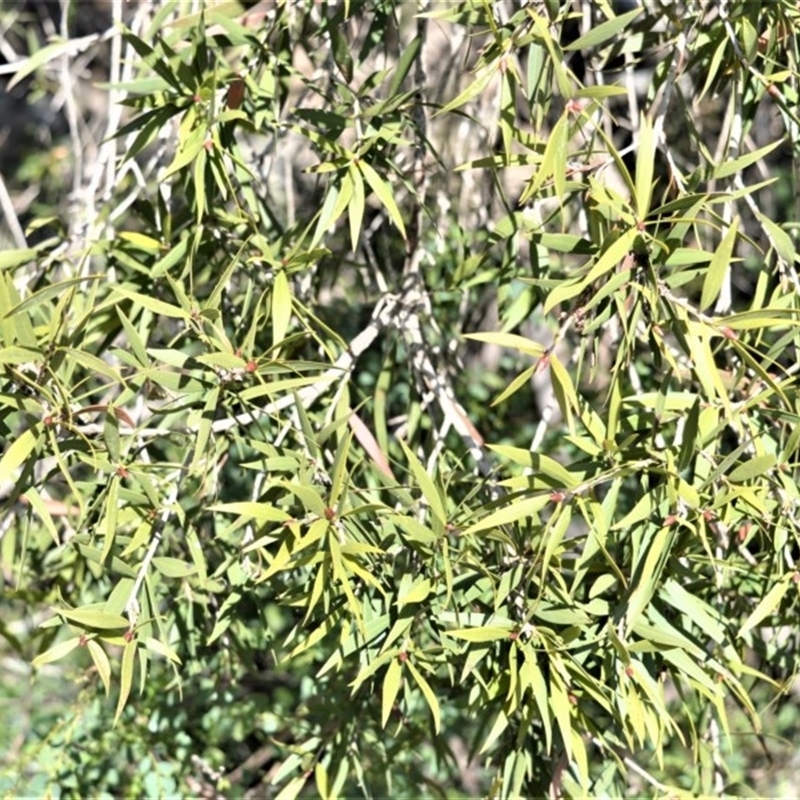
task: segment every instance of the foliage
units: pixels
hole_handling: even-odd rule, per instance
[[[72,188],[70,202],[29,208],[7,223],[14,246],[0,253],[1,481],[4,650],[33,664],[36,682],[75,680],[76,689],[4,763],[4,792],[293,796],[599,796],[769,793],[772,783],[751,787],[764,717],[791,687],[797,665],[798,541],[798,291],[794,184],[798,155],[796,3],[703,4],[437,3],[340,3],[188,4],[114,8],[109,31],[77,37],[72,5],[47,45],[21,35],[25,12],[2,7],[10,48],[32,48],[14,66],[9,88],[31,99],[66,96],[63,149],[73,159],[61,190],[40,151],[21,158],[11,191],[34,174],[56,199]],[[106,73],[103,113],[78,108],[72,76],[90,67]]]

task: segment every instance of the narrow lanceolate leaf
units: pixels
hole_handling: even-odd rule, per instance
[[[650,602],[657,587],[665,564],[670,552],[675,535],[675,529],[671,527],[661,527],[654,537],[642,568],[638,583],[630,595],[626,616],[626,627],[629,631],[635,626],[640,616]]]
[[[359,161],[358,166],[367,183],[386,209],[391,219],[403,237],[406,238],[406,232],[400,211],[394,199],[390,185],[384,182],[375,170],[366,161]]]
[[[520,197],[519,203],[523,204],[537,195],[548,179],[553,178],[556,184],[557,194],[561,198],[564,188],[563,183],[566,177],[566,164],[567,142],[569,134],[567,115],[562,115],[548,137],[541,163],[533,178]]]
[[[631,22],[643,11],[640,7],[631,11],[609,19],[591,28],[587,33],[574,41],[564,46],[564,51],[575,51],[593,48],[607,41],[624,32]]]
[[[385,728],[391,714],[398,693],[402,682],[402,667],[399,660],[396,656],[391,659],[388,668],[384,677],[382,692],[382,727]]]
[[[482,754],[488,751],[490,748],[507,727],[509,722],[508,718],[502,709],[501,709],[479,752]]]
[[[109,660],[102,646],[93,639],[87,640],[87,647],[103,684],[105,691],[107,697],[110,692],[110,686],[111,668]]]
[[[68,621],[80,626],[88,628],[94,628],[103,630],[122,629],[127,628],[129,624],[127,619],[121,615],[113,614],[96,609],[88,608],[84,608],[71,610],[67,609],[51,608],[52,611],[63,617]]]
[[[751,613],[739,630],[739,636],[743,636],[769,616],[772,615],[781,603],[791,584],[792,575],[788,574],[772,587],[772,588],[762,599]]]
[[[783,144],[783,139],[780,138],[755,151],[743,155],[731,160],[724,160],[714,169],[713,174],[714,178],[719,179],[732,175],[761,160],[771,152]]]
[[[408,44],[403,47],[402,52],[395,65],[388,91],[388,96],[392,97],[400,92],[402,85],[408,74],[414,61],[421,49],[422,45],[422,40],[418,35]]]
[[[272,318],[273,346],[281,343],[286,336],[292,312],[292,297],[288,279],[285,271],[281,270],[276,274],[273,287],[271,310]]]
[[[738,221],[734,220],[713,256],[709,265],[703,287],[700,305],[700,310],[704,310],[711,306],[717,297],[730,268],[733,249],[738,231]]]
[[[68,654],[77,647],[78,647],[81,641],[81,637],[74,637],[59,643],[33,659],[30,665],[36,668],[58,660]]]
[[[4,269],[13,268],[33,260],[37,257],[38,250],[30,248],[24,248],[20,249],[11,249],[0,252],[0,270]]]
[[[410,659],[405,662],[410,671],[412,676],[422,692],[431,711],[433,717],[435,733],[439,734],[441,723],[441,714],[438,700],[430,685],[423,676]]]
[[[115,538],[117,527],[117,523],[119,508],[119,479],[117,475],[112,475],[110,482],[107,498],[105,525],[105,531],[102,556],[104,563],[111,552]]]
[[[274,800],[295,800],[302,790],[308,779],[309,773],[305,773],[292,779],[278,794]]]
[[[285,511],[263,502],[244,502],[239,502],[221,503],[210,506],[208,510],[222,513],[238,515],[246,519],[253,519],[259,522],[284,522],[291,519],[290,515]]]
[[[122,654],[120,678],[120,691],[113,724],[116,725],[127,702],[132,686],[134,667],[134,660],[136,652],[136,641],[133,639],[126,643]]]
[[[515,523],[538,514],[550,501],[549,493],[512,502],[507,506],[495,511],[463,531],[465,536],[509,524]]]
[[[508,627],[499,627],[495,626],[474,628],[466,628],[450,630],[443,632],[449,636],[471,642],[480,643],[508,639],[510,634],[513,630],[513,625],[509,623]]]
[[[479,332],[464,334],[464,338],[504,347],[511,348],[535,357],[539,357],[545,353],[545,347],[528,338],[515,334],[499,332]]]
[[[788,264],[793,264],[797,254],[794,245],[792,238],[781,226],[765,215],[759,214],[757,215],[779,257]]]
[[[118,295],[126,299],[133,301],[135,305],[139,305],[151,311],[155,314],[178,319],[189,320],[190,314],[186,311],[178,307],[152,297],[125,288],[120,286],[115,286],[113,291]]]
[[[770,453],[750,458],[732,470],[728,476],[729,480],[736,483],[753,479],[760,476],[772,469],[775,465],[777,461],[776,457]]]
[[[436,485],[413,451],[400,439],[400,444],[405,453],[415,480],[420,489],[427,504],[438,521],[443,525],[447,522],[446,508]]]
[[[353,186],[353,190],[348,209],[348,214],[352,251],[356,252],[360,236],[362,226],[365,207],[365,196],[364,183],[361,175],[355,167],[351,165],[348,170]]]
[[[487,68],[484,72],[455,98],[439,110],[434,116],[437,116],[460,107],[482,93],[492,79],[496,74],[496,69]]]
[[[58,547],[61,543],[59,534],[52,516],[46,502],[34,487],[30,487],[23,495],[28,501],[49,534],[54,544]]]
[[[26,460],[30,455],[36,446],[39,439],[38,432],[33,427],[26,430],[13,442],[8,446],[0,460],[0,485],[4,484],[6,481],[13,480],[14,473]]]

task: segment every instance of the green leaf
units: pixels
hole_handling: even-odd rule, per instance
[[[103,281],[107,280],[107,275],[103,274],[84,276],[71,278],[48,285],[32,294],[6,313],[5,317],[11,317],[29,311],[47,301],[54,298],[58,298],[64,295],[66,291],[88,281]]]
[[[22,494],[28,501],[49,534],[55,546],[60,546],[61,542],[59,534],[52,516],[44,500],[35,487],[31,487]]]
[[[122,655],[120,679],[120,687],[118,701],[115,713],[113,725],[116,726],[127,702],[132,686],[134,666],[134,659],[137,647],[135,638],[126,642]]]
[[[74,637],[57,644],[43,653],[35,657],[31,662],[32,667],[37,668],[60,659],[80,645],[81,641],[81,637]]]
[[[294,778],[281,789],[281,791],[276,795],[275,800],[295,800],[299,795],[306,783],[310,774],[305,773]]]
[[[388,96],[393,97],[399,92],[422,46],[422,39],[417,35],[412,41],[402,47],[402,51],[394,67],[391,80],[388,89]]]
[[[430,709],[434,722],[434,731],[438,736],[441,726],[441,713],[438,701],[430,685],[413,663],[410,658],[405,663],[423,694]]]
[[[719,618],[719,614],[713,608],[698,597],[690,593],[687,589],[672,578],[668,578],[664,583],[659,595],[673,606],[684,614],[687,621],[695,625],[706,635],[710,636],[717,644],[723,644],[727,638],[723,620]]]
[[[121,286],[114,286],[112,291],[115,294],[132,301],[137,305],[144,307],[151,311],[155,314],[171,318],[181,319],[188,322],[190,315],[187,311],[153,297],[133,291]]]
[[[554,181],[557,197],[562,198],[565,192],[567,145],[569,136],[568,118],[565,113],[558,121],[548,137],[541,163],[532,180],[520,196],[519,203],[523,204],[535,197],[546,181],[552,177]]]
[[[480,332],[463,334],[463,338],[509,348],[534,356],[539,357],[543,355],[545,351],[545,347],[525,337],[514,334],[498,332]]]
[[[105,691],[107,697],[110,693],[111,666],[105,651],[99,643],[93,639],[87,640],[87,647],[103,684]]]
[[[793,575],[787,574],[771,588],[769,592],[764,596],[739,629],[738,636],[742,637],[758,625],[769,616],[773,614],[780,605],[791,584]]]
[[[162,574],[169,578],[182,578],[196,573],[196,567],[180,559],[167,556],[155,556],[152,561],[153,566]]]
[[[734,219],[713,256],[707,270],[700,303],[700,310],[705,310],[715,301],[731,265],[731,258],[738,231],[738,221]]]
[[[6,249],[0,252],[0,270],[7,269],[12,269],[36,259],[38,252],[36,248],[23,248],[21,249]]]
[[[488,751],[494,743],[502,734],[508,726],[509,722],[508,718],[502,709],[496,718],[494,723],[482,745],[479,754],[482,754]]]
[[[398,594],[397,603],[398,610],[404,606],[409,604],[420,603],[426,600],[431,591],[431,583],[428,577],[415,582],[406,592],[401,590]]]
[[[144,644],[147,649],[163,657],[176,664],[181,664],[181,661],[173,649],[166,644],[152,637],[145,637]]]
[[[129,242],[136,248],[145,252],[152,253],[157,253],[161,251],[161,242],[140,232],[134,231],[120,231],[116,234],[120,239]]]
[[[37,446],[40,440],[40,435],[37,429],[29,428],[16,438],[8,447],[0,460],[0,485],[12,480],[15,472],[28,458]]]
[[[396,653],[391,659],[385,674],[382,686],[382,717],[381,726],[385,728],[391,715],[397,695],[399,691],[402,681],[402,667]]]
[[[795,263],[797,253],[792,238],[782,227],[765,215],[757,212],[758,219],[765,229],[778,255],[786,264],[791,265]]]
[[[464,530],[462,535],[469,536],[487,530],[518,522],[524,519],[535,517],[551,500],[548,493],[512,502],[508,505],[493,512]]]
[[[482,93],[496,74],[496,69],[492,68],[487,68],[479,77],[468,86],[455,98],[440,109],[434,114],[434,118],[440,115],[456,109],[465,104]]]
[[[674,527],[661,526],[657,531],[650,546],[636,584],[631,592],[627,603],[626,616],[626,629],[629,631],[635,627],[640,616],[650,602],[657,588],[665,564],[670,554],[675,535]]]
[[[287,275],[284,270],[279,270],[275,276],[272,289],[272,302],[271,306],[272,320],[273,346],[278,345],[285,339],[292,313],[292,296]]]
[[[217,511],[223,514],[236,514],[245,519],[254,519],[260,522],[287,522],[292,518],[286,512],[267,503],[243,502],[236,503],[216,503],[208,507],[208,511]]]
[[[63,39],[54,36],[54,41],[40,49],[31,56],[20,62],[12,77],[8,82],[5,90],[9,91],[26,77],[53,60],[62,57],[72,57],[81,51],[81,40]]]
[[[754,479],[772,470],[777,462],[776,457],[770,453],[749,458],[743,463],[739,465],[729,473],[728,478],[731,482],[738,483]]]
[[[367,183],[385,208],[403,238],[406,239],[406,232],[400,211],[395,201],[389,184],[384,182],[375,170],[365,161],[359,160],[356,165],[363,175]]]
[[[436,519],[443,525],[447,525],[447,515],[443,500],[437,487],[425,468],[414,453],[401,439],[400,444],[405,454],[417,485],[418,485],[426,502]]]
[[[633,20],[643,11],[641,7],[612,18],[592,27],[585,35],[564,46],[564,50],[573,51],[593,48],[611,39],[628,27]]]
[[[510,623],[507,627],[500,627],[492,626],[477,628],[464,628],[448,630],[444,631],[445,635],[475,643],[482,643],[500,640],[508,640],[511,633],[514,629],[514,625]]]
[[[777,148],[783,145],[783,139],[780,138],[757,150],[743,155],[730,161],[726,161],[713,169],[713,178],[718,180],[732,175],[763,159],[770,153]]]
[[[92,608],[66,609],[50,607],[52,611],[70,622],[86,628],[94,628],[102,630],[125,629],[129,627],[129,621],[123,616]]]
[[[501,456],[528,468],[536,473],[541,473],[554,482],[554,486],[559,488],[574,489],[582,482],[582,476],[569,471],[565,466],[549,456],[531,451],[523,448],[518,448],[505,445],[488,445],[491,450]]]
[[[366,201],[365,197],[364,184],[361,175],[355,167],[351,164],[348,169],[353,188],[352,195],[348,207],[349,223],[352,251],[356,253],[361,232]]]

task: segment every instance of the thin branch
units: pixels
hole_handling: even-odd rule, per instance
[[[0,210],[2,210],[8,228],[17,247],[23,249],[28,247],[27,241],[23,230],[18,218],[11,198],[8,192],[4,181],[2,175],[0,175]]]
[[[164,502],[163,507],[154,526],[153,537],[140,566],[128,600],[125,609],[131,628],[135,627],[140,611],[140,605],[138,601],[139,593],[146,577],[153,559],[162,541],[164,529],[173,511],[173,507],[176,503],[193,454],[189,449],[182,465],[175,473],[171,483],[170,491]]]

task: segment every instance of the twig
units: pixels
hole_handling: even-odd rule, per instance
[[[21,225],[16,214],[13,203],[5,185],[2,175],[0,175],[0,206],[13,239],[17,247],[22,249],[27,248],[28,244]]]
[[[135,627],[140,610],[138,596],[152,561],[162,540],[164,529],[172,513],[173,507],[177,501],[183,481],[194,453],[189,449],[181,467],[177,470],[162,509],[154,526],[153,537],[140,566],[125,609],[131,628]]]
[[[338,379],[342,381],[349,376],[358,357],[369,348],[381,331],[389,325],[395,313],[396,299],[389,295],[379,301],[374,310],[371,322],[352,341],[347,349],[337,359],[332,366],[323,372],[314,384],[303,388],[297,394],[304,407],[308,408],[329,389],[330,384]],[[294,395],[285,395],[262,408],[252,409],[233,416],[217,420],[212,424],[211,431],[215,434],[224,433],[237,427],[249,425],[293,405],[295,401]],[[171,433],[190,435],[194,433],[188,428],[167,429],[156,427],[131,428],[120,421],[120,432],[128,435],[135,434],[144,440],[162,437]],[[102,435],[103,425],[96,423],[89,423],[84,425],[74,426],[75,431],[87,437]]]

